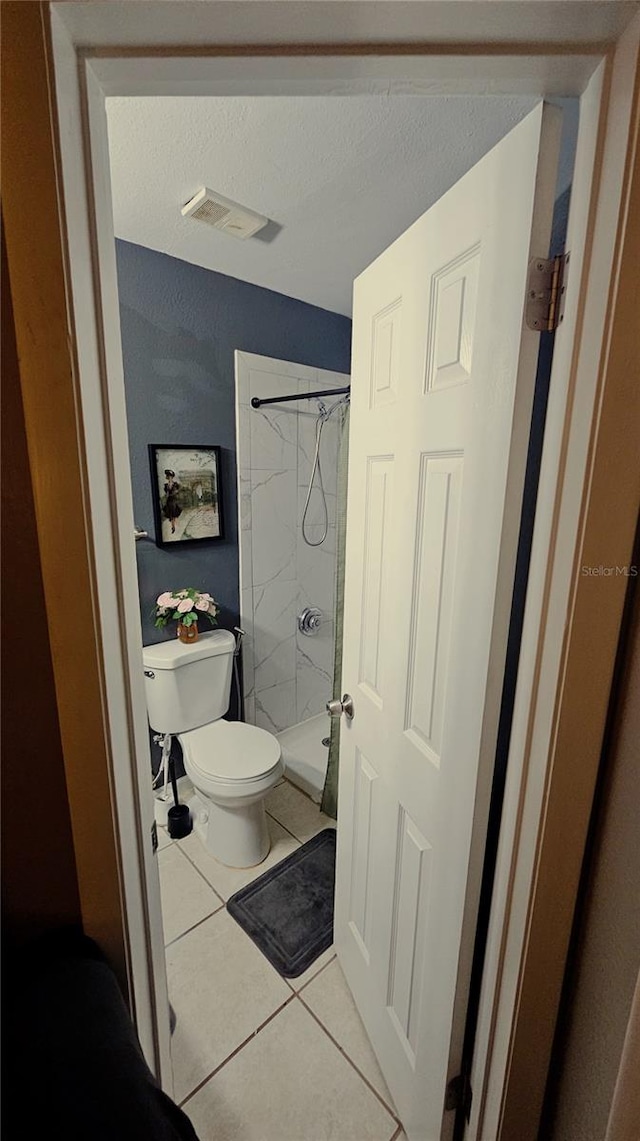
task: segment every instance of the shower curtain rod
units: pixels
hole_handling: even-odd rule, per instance
[[[336,395],[350,394],[350,386],[339,387],[339,388],[320,390],[312,392],[266,398],[252,397],[250,402],[253,409],[258,409],[263,405],[300,400],[318,398]]]

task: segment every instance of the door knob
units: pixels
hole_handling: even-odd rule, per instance
[[[348,694],[344,694],[342,700],[336,699],[327,702],[326,707],[327,712],[330,717],[339,717],[344,713],[349,720],[353,719],[354,715],[354,706],[352,697]]]

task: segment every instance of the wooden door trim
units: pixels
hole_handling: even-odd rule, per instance
[[[127,930],[122,897],[119,855],[112,804],[110,743],[107,724],[102,656],[90,522],[90,491],[87,480],[73,335],[69,325],[65,241],[59,203],[58,163],[51,131],[51,97],[45,27],[45,5],[11,0],[3,5],[3,204],[10,280],[20,364],[20,376],[54,674],[84,930],[104,948],[129,997]]]
[[[600,568],[631,567],[640,505],[640,469],[638,465],[638,440],[640,436],[640,389],[637,384],[640,343],[636,302],[640,293],[640,165],[637,160],[640,119],[640,71],[636,62],[621,199],[598,376],[587,467],[583,483],[578,542],[574,555],[571,599],[568,611],[534,875],[502,1109],[499,1141],[525,1141],[538,1135],[532,1126],[540,1117],[587,836],[595,792],[628,585],[625,574],[599,574]],[[609,101],[609,116],[622,113],[614,92]],[[597,247],[589,273],[591,283],[599,268]],[[603,170],[600,196],[607,194],[607,170]],[[635,53],[637,62],[638,34],[635,30]]]

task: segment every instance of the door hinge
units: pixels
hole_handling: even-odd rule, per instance
[[[456,1111],[463,1110],[467,1122],[470,1118],[472,1101],[472,1091],[470,1082],[468,1077],[462,1073],[452,1078],[448,1083],[446,1088],[445,1105],[445,1111]]]
[[[529,268],[525,317],[527,326],[535,331],[554,331],[563,320],[567,281],[567,271],[570,255],[566,253],[549,259],[535,258],[531,260]]]
[[[158,839],[157,824],[155,820],[154,820],[151,826],[151,831],[152,853],[156,854],[158,847]]]

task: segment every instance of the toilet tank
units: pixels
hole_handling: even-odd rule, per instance
[[[143,647],[146,698],[150,725],[156,732],[176,734],[190,730],[219,719],[227,712],[229,705],[235,640],[231,632],[220,630],[202,633],[194,644],[185,644],[177,639]]]

